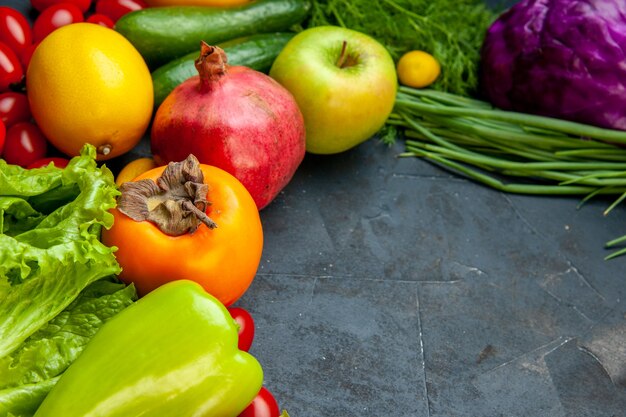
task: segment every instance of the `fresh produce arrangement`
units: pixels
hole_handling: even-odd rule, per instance
[[[151,68],[163,65],[174,59],[198,50],[200,40],[212,45],[229,40],[258,33],[267,33],[284,31],[303,21],[309,11],[309,3],[305,0],[256,0],[239,6],[231,7],[209,7],[195,6],[152,7],[124,15],[115,25],[115,29],[130,41],[144,58]]]
[[[284,417],[273,394],[264,386],[262,364],[250,353],[256,326],[250,313],[236,304],[253,282],[261,259],[264,236],[260,213],[288,185],[307,154],[329,155],[345,152],[374,137],[406,143],[405,156],[417,156],[504,192],[591,197],[605,193],[619,196],[609,210],[626,197],[626,133],[623,120],[623,77],[619,52],[626,7],[616,1],[593,7],[598,0],[543,1],[523,0],[506,11],[491,10],[478,0],[453,1],[271,0],[31,0],[33,18],[9,7],[0,7],[0,363],[0,417],[65,416],[165,416]],[[142,142],[150,145],[150,154],[131,161],[115,174],[106,165],[128,154]]]
[[[426,158],[458,173],[503,191],[527,194],[562,195],[584,195],[583,202],[597,195],[616,195],[617,199],[606,209],[607,214],[626,197],[624,146],[626,142],[622,112],[624,72],[621,64],[621,50],[618,45],[621,40],[625,7],[623,3],[614,1],[602,2],[591,0],[562,1],[554,0],[547,2],[522,0],[499,16],[488,28],[481,49],[481,95],[470,97],[404,88],[399,93],[389,125],[398,126],[406,133],[407,154]],[[625,241],[626,237],[611,240],[606,247],[618,246]],[[608,259],[624,254],[626,250],[622,248],[607,256]]]
[[[237,326],[225,307],[196,283],[180,280],[166,284],[146,295],[108,321],[96,334],[54,387],[38,409],[34,416],[78,416],[97,415],[122,416],[138,415],[163,417],[187,415],[236,416],[252,401],[261,388],[263,379],[261,366],[252,355],[237,348]]]
[[[116,189],[111,172],[105,167],[97,167],[95,160],[96,148],[87,144],[81,155],[72,159],[66,168],[61,169],[51,165],[34,169],[26,169],[0,160],[0,205],[2,212],[0,243],[0,358],[0,415],[31,415],[46,394],[104,323],[136,299],[135,287],[122,285],[114,276],[121,271],[111,249],[100,242],[100,232],[103,227],[110,227],[113,219],[108,210],[115,206]]]
[[[485,2],[478,0],[394,0],[377,1],[361,0],[313,0],[310,18],[306,26],[336,25],[349,28],[370,35],[385,46],[395,61],[408,52],[416,50],[424,51],[435,57],[444,69],[437,83],[432,86],[435,89],[462,95],[477,94],[479,81],[478,70],[480,63],[480,51],[486,29],[498,14],[486,6]]]
[[[244,66],[251,69],[267,73],[278,54],[296,33],[290,32],[278,32],[274,33],[261,33],[229,40],[215,45],[222,49],[227,57],[229,66]],[[176,59],[175,59],[151,72],[154,91],[154,106],[158,107],[174,88],[191,77],[199,74],[195,66],[195,61],[198,57],[198,50],[195,51]]]
[[[70,364],[74,362],[103,324],[134,302],[137,297],[133,286],[127,286],[110,278],[103,278],[86,287],[70,305],[29,337],[11,353],[0,358],[0,416],[29,416],[33,414]]]
[[[297,102],[289,91],[267,75],[244,66],[232,66],[227,63],[227,56],[221,48],[210,46],[203,41],[199,57],[195,62],[198,75],[188,79],[176,87],[161,104],[155,114],[150,135],[152,152],[157,163],[163,164],[184,159],[188,154],[194,154],[200,162],[221,168],[233,175],[246,187],[260,210],[268,205],[290,180],[303,159],[305,152],[305,129],[303,117]]]
[[[149,6],[135,1],[131,9],[123,9],[124,2],[99,1],[95,3],[39,2],[31,6],[38,12],[32,24],[18,12],[5,6],[7,19],[19,19],[21,34],[2,30],[14,68],[2,74],[0,152],[2,225],[1,280],[0,416],[81,415],[106,411],[107,415],[208,415],[279,416],[278,402],[263,384],[261,364],[248,352],[254,337],[254,321],[245,309],[231,305],[248,289],[258,267],[264,242],[258,206],[247,188],[236,177],[213,165],[199,164],[189,150],[182,159],[166,166],[157,158],[140,158],[120,171],[116,178],[102,161],[116,158],[132,149],[146,135],[155,115],[154,92],[159,79],[167,96],[189,76],[175,81],[186,68],[170,65],[152,75],[143,55],[112,26],[125,14]],[[274,195],[287,183],[304,156],[304,127],[301,113],[289,92],[265,74],[280,50],[295,33],[267,26],[268,33],[252,31],[245,37],[224,36],[222,45],[234,58],[230,66],[222,49],[223,68],[261,82],[248,105],[259,107],[259,129],[272,129],[277,119],[293,118],[290,129],[268,130],[265,143],[276,148],[274,160],[262,155],[265,149],[257,148],[258,158],[277,185],[269,189]],[[258,178],[259,195],[271,200],[262,180]],[[64,23],[56,17],[60,10],[72,12]],[[147,374],[160,379],[157,385],[146,383]],[[125,397],[122,386],[140,396]],[[20,56],[27,49],[31,55],[22,63]],[[135,357],[129,356],[128,345],[135,345]],[[164,143],[163,159],[171,145]],[[241,95],[253,94],[250,85]],[[268,119],[271,105],[277,114]],[[108,373],[114,368],[119,372],[115,378]],[[147,249],[142,259],[136,249]],[[183,56],[179,63],[194,64]],[[123,367],[118,360],[122,355],[127,361]],[[16,31],[13,22],[4,26]],[[248,106],[237,112],[244,116]],[[165,401],[173,395],[177,402]]]

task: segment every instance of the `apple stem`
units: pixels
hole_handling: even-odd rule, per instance
[[[346,57],[347,42],[345,39],[342,43],[342,47],[339,58],[338,59],[336,64],[339,68],[343,68],[346,62],[347,55]]]

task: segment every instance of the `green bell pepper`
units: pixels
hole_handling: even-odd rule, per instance
[[[104,324],[74,363],[68,368],[37,411],[34,417],[151,417],[237,417],[254,398],[262,386],[263,374],[261,366],[253,356],[238,349],[236,324],[223,304],[203,290],[201,286],[193,282],[181,280],[168,283],[151,292]]]

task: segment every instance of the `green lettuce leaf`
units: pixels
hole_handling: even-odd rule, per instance
[[[44,381],[40,383],[15,387],[0,391],[0,417],[32,417],[41,403],[42,403],[46,396],[54,386],[61,376]]]
[[[42,401],[64,371],[79,355],[87,344],[103,324],[138,298],[134,286],[127,286],[112,278],[97,281],[90,285],[64,310],[27,339],[12,353],[0,359],[0,417],[14,416],[25,417],[32,416]]]
[[[83,289],[93,282],[105,277],[119,273],[120,269],[112,250],[99,242],[101,227],[111,227],[114,217],[107,211],[115,205],[115,199],[118,194],[111,171],[104,166],[99,168],[95,160],[96,151],[92,145],[86,145],[79,156],[72,159],[64,170],[51,166],[30,170],[0,162],[0,359],[14,351],[27,339],[72,303]]]

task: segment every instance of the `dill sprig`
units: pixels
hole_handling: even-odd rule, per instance
[[[419,49],[431,53],[442,65],[442,74],[432,88],[438,90],[467,96],[476,95],[478,87],[478,69],[480,57],[480,51],[486,30],[497,16],[496,12],[488,8],[483,0],[312,0],[312,14],[304,26],[337,25],[360,31],[374,37],[388,49],[393,58],[397,60],[402,54],[411,50]]]

